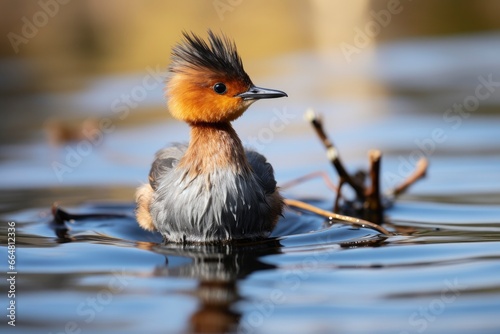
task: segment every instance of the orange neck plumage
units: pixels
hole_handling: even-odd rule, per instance
[[[191,139],[187,150],[184,156],[179,163],[179,167],[183,167],[188,169],[190,175],[195,176],[201,174],[207,174],[218,169],[228,168],[236,173],[246,173],[251,171],[241,141],[229,122],[223,122],[221,123],[201,123],[191,124]]]

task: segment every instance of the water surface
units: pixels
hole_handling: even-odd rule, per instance
[[[133,191],[146,177],[154,152],[167,142],[188,140],[188,128],[164,116],[162,87],[150,92],[145,100],[123,120],[114,116],[109,107],[115,97],[132,89],[146,74],[91,79],[80,92],[27,97],[25,103],[42,100],[57,113],[69,109],[73,118],[110,117],[117,127],[59,179],[52,163],[65,163],[70,149],[78,150],[77,142],[52,147],[46,142],[40,120],[26,120],[24,135],[1,145],[0,172],[2,222],[16,222],[17,292],[16,333],[138,333],[230,332],[255,333],[498,333],[500,329],[500,148],[500,93],[496,90],[457,125],[444,117],[447,109],[473,95],[482,77],[500,81],[499,35],[484,35],[460,38],[396,43],[380,46],[375,55],[354,74],[312,53],[292,54],[262,65],[280,64],[289,71],[258,78],[261,85],[286,90],[290,98],[257,103],[234,125],[244,141],[263,152],[273,164],[280,183],[321,169],[335,179],[318,140],[301,115],[310,105],[325,115],[325,125],[351,171],[366,166],[368,149],[379,148],[384,153],[382,179],[385,190],[399,182],[420,155],[426,155],[431,163],[427,178],[416,185],[386,213],[387,227],[397,233],[389,238],[369,229],[332,224],[317,216],[288,210],[269,240],[229,246],[187,246],[162,243],[162,236],[140,230],[133,216]],[[49,207],[56,200],[73,213],[113,213],[125,215],[121,218],[80,220],[68,223],[68,237],[58,238]],[[283,191],[286,196],[308,201],[330,210],[334,196],[320,178]],[[369,98],[334,93],[351,78],[362,78],[364,87],[376,87],[376,93]],[[443,140],[430,142],[434,129],[441,129]],[[9,287],[4,279],[0,285],[4,301]],[[1,247],[2,264],[6,269],[7,247]],[[138,114],[147,114],[151,121],[136,122]],[[4,319],[0,325],[5,332],[13,332]],[[6,224],[2,224],[2,236],[6,235]]]

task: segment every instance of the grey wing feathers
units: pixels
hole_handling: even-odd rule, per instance
[[[273,194],[276,190],[276,181],[274,175],[274,171],[272,166],[267,160],[264,156],[259,153],[252,150],[245,150],[248,161],[256,175],[258,176],[258,181],[264,190],[266,194]]]
[[[155,191],[157,188],[157,186],[163,175],[167,174],[168,172],[176,166],[178,162],[184,154],[187,148],[187,144],[176,143],[169,147],[164,148],[157,152],[155,156],[155,160],[152,165],[149,175],[149,181],[151,186]]]

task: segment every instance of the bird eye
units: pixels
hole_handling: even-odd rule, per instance
[[[227,90],[226,85],[222,83],[217,83],[213,86],[213,90],[217,93],[220,94],[224,94]]]

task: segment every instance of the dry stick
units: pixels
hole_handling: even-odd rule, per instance
[[[335,192],[338,192],[339,188],[333,184],[333,183],[325,172],[321,171],[317,171],[312,173],[311,173],[295,179],[291,180],[280,185],[280,189],[286,189],[301,183],[317,177],[321,177],[325,182],[328,188]]]
[[[330,161],[333,165],[340,177],[353,188],[357,196],[360,200],[364,201],[365,195],[363,186],[354,180],[351,175],[347,172],[342,163],[337,150],[333,143],[327,136],[323,128],[322,121],[315,113],[311,108],[305,114],[306,119],[312,124],[317,134],[326,148],[327,150],[327,156]]]
[[[96,218],[100,219],[121,218],[125,218],[129,216],[123,214],[113,213],[109,214],[105,213],[89,214],[75,214],[69,213],[59,207],[58,203],[53,203],[51,210],[54,218],[58,223],[66,221],[74,220],[87,219]]]
[[[380,194],[380,176],[381,156],[381,152],[378,150],[372,150],[369,152],[370,170],[370,176],[372,184],[370,188],[367,192],[367,206],[370,211],[374,213],[377,222],[380,224],[383,222],[383,207]]]
[[[427,171],[428,165],[428,160],[425,158],[421,158],[417,163],[417,165],[415,171],[401,184],[392,190],[391,194],[396,197],[402,194],[412,185],[422,178],[425,177]]]
[[[383,234],[388,235],[392,235],[389,231],[382,227],[378,225],[371,222],[353,217],[338,214],[328,211],[319,208],[304,202],[292,199],[284,199],[285,204],[289,206],[305,210],[325,217],[331,219],[335,219],[357,227],[367,227],[375,230]]]
[[[336,212],[338,212],[340,209],[340,199],[342,198],[341,193],[341,189],[344,183],[345,183],[343,179],[341,178],[339,178],[338,192],[337,192],[334,203],[334,207],[333,211]]]

